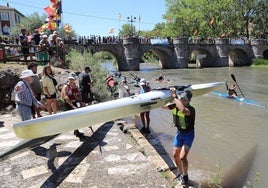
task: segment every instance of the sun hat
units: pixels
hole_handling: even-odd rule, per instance
[[[141,86],[146,85],[146,81],[143,77],[140,81],[140,84]]]
[[[20,74],[20,78],[25,78],[30,77],[36,75],[31,71],[33,70],[25,70]]]

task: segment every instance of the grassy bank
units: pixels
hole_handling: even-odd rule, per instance
[[[264,59],[254,59],[253,62],[252,67],[253,67],[268,68],[268,60]]]

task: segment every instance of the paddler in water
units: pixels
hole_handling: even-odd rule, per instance
[[[236,89],[236,85],[234,84],[230,87],[232,88],[229,88],[228,92],[228,96],[232,98],[236,98],[238,95],[235,89]]]

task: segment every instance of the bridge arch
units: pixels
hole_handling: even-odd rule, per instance
[[[213,63],[213,56],[210,51],[204,48],[195,48],[197,49],[192,49],[192,51],[190,51],[189,59],[189,63],[197,64],[196,65],[196,67],[212,67],[216,65],[214,64]]]
[[[267,49],[263,51],[263,59],[268,59],[268,47]]]
[[[229,59],[228,63],[229,61],[229,66],[246,66],[244,65],[248,66],[251,65],[251,61],[248,55],[243,49],[239,48],[235,48],[231,50],[230,51],[228,55]]]
[[[86,46],[87,50],[88,51],[93,55],[98,52],[109,52],[115,60],[117,65],[117,69],[120,70],[122,70],[122,67],[125,67],[125,59],[123,46],[119,44],[104,44],[106,45],[101,44],[100,45],[88,46]]]
[[[151,52],[158,57],[159,61],[159,65],[160,65],[162,69],[166,69],[173,68],[170,66],[174,60],[172,55],[173,55],[171,50],[167,47],[161,46],[149,46],[151,47],[146,47],[142,49],[141,56],[142,57],[144,53],[149,52]]]

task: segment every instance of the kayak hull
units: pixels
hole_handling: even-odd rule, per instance
[[[13,124],[13,129],[17,137],[24,139],[30,139],[48,136],[62,133],[96,124],[114,120],[120,118],[125,117],[136,114],[141,112],[148,111],[161,107],[173,101],[173,98],[171,97],[169,89],[160,89],[154,90],[146,93],[110,101],[92,105],[90,106],[63,112],[56,114],[38,118],[17,123]],[[212,91],[217,87],[223,83],[221,82],[217,82],[213,83],[192,85],[183,90],[191,90],[194,97],[202,95],[208,93]],[[178,91],[179,93],[184,91]]]
[[[260,103],[252,100],[241,97],[229,97],[226,93],[218,91],[213,91],[212,94],[215,95],[225,98],[237,101],[242,103],[251,105],[260,107],[267,108],[267,105],[263,104]]]

